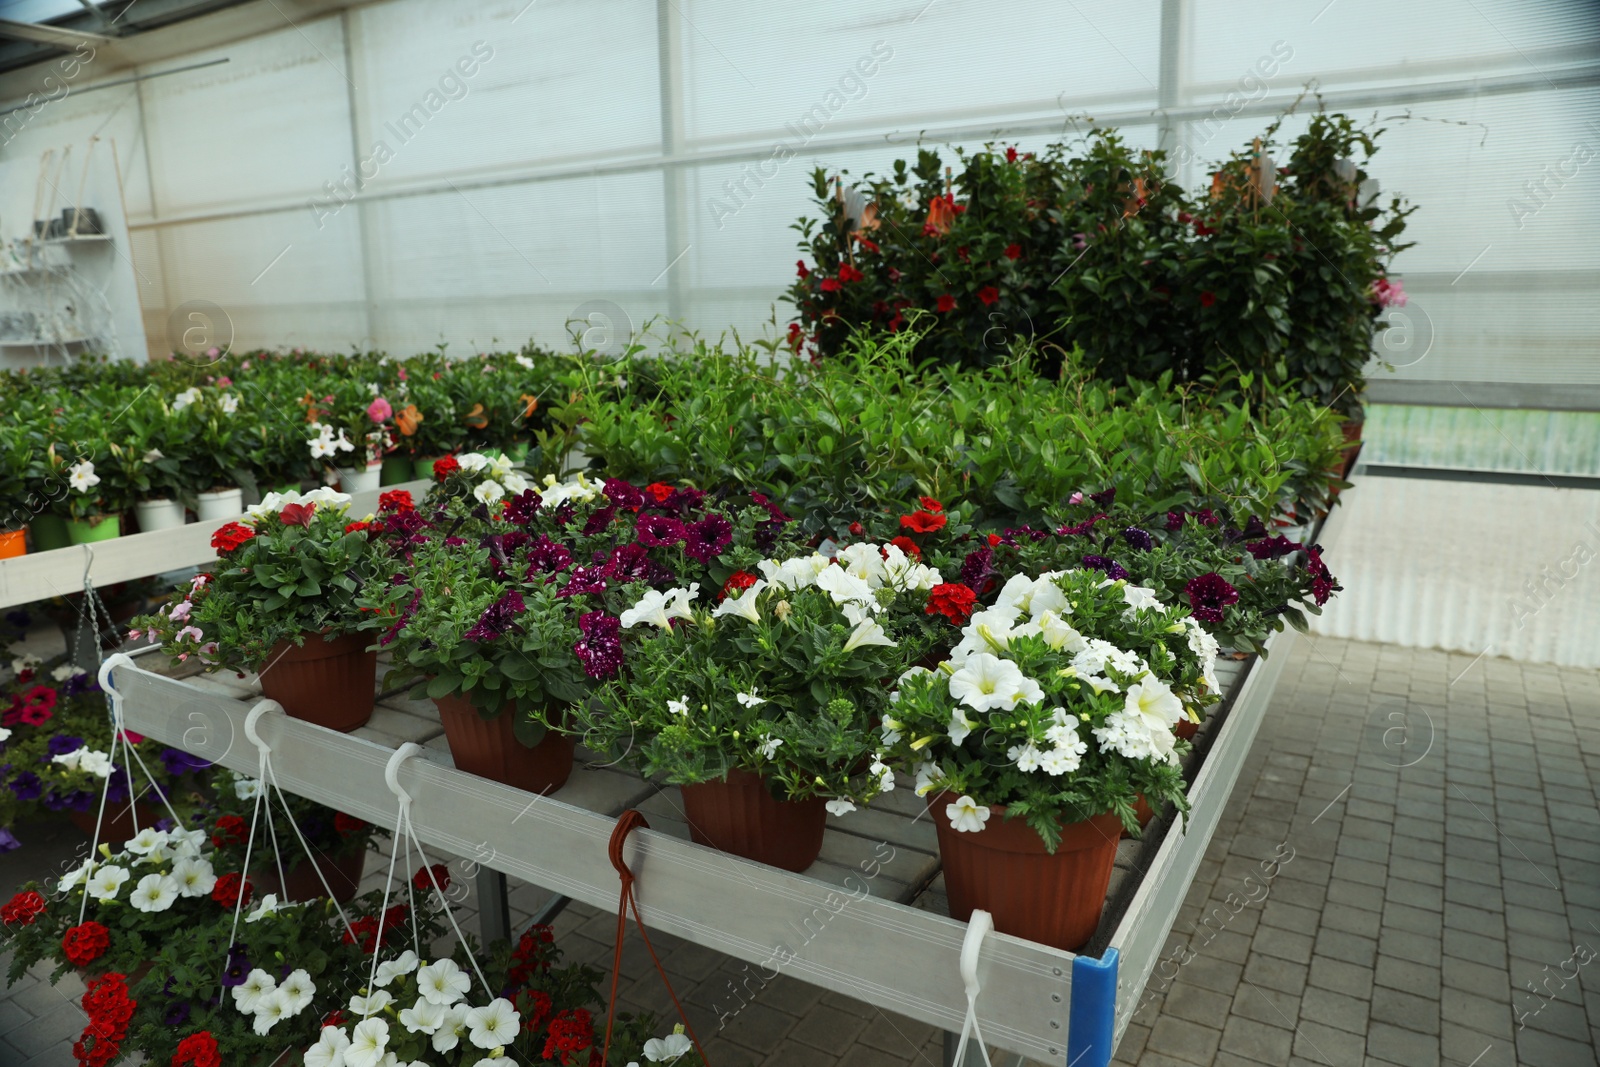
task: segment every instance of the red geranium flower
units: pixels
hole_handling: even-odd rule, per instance
[[[663,502],[673,495],[675,489],[671,486],[658,482],[647,485],[644,491],[658,504]]]
[[[1202,291],[1199,296],[1199,301],[1201,306],[1209,308],[1215,304],[1216,300],[1215,295],[1210,291]]]
[[[45,909],[46,903],[42,895],[33,891],[24,891],[16,894],[7,904],[0,908],[0,921],[8,926],[17,925],[31,925]]]
[[[414,502],[411,492],[404,490],[391,490],[380,494],[378,511],[382,512],[393,511],[402,513],[414,511]]]
[[[237,522],[229,522],[214,532],[211,539],[211,547],[221,555],[237,549],[256,535],[251,527]]]
[[[253,886],[237,872],[224,874],[218,877],[211,894],[212,899],[226,908],[244,907],[250,902]]]
[[[214,845],[219,848],[231,845],[244,844],[248,827],[246,821],[241,817],[233,815],[225,815],[218,818],[215,830],[211,838]]]
[[[288,504],[279,512],[279,519],[285,525],[298,525],[308,529],[316,509],[315,501],[303,504]]]
[[[460,465],[454,456],[445,456],[433,462],[433,471],[435,479],[442,482],[451,474],[460,469]]]
[[[900,523],[902,527],[914,533],[923,534],[931,533],[943,528],[948,523],[946,516],[925,511],[918,511],[908,515],[901,516]]]
[[[944,313],[954,310],[956,306],[956,300],[951,294],[943,294],[938,298],[936,306],[937,312]]]
[[[334,825],[336,830],[340,835],[345,836],[365,829],[368,824],[364,821],[341,812],[335,812]]]
[[[83,967],[97,959],[109,948],[109,930],[93,920],[67,930],[62,941],[62,948],[69,961],[75,966]]]
[[[938,584],[931,590],[925,608],[925,614],[942,614],[955,625],[964,625],[970,616],[977,599],[976,594],[967,585],[956,583]]]
[[[820,283],[820,287],[823,292],[836,292],[842,289],[842,285],[839,279],[832,277],[827,277]]]
[[[355,521],[347,524],[344,528],[344,533],[348,534],[353,532],[369,530],[370,524],[365,521]]]
[[[981,288],[977,294],[978,299],[986,306],[991,305],[998,301],[1000,293],[997,287],[990,285]]]
[[[936,499],[928,496],[919,496],[918,501],[922,508],[936,514],[944,512],[944,505]]]
[[[862,271],[847,263],[840,266],[838,274],[841,283],[848,283],[862,280],[865,277]]]
[[[741,592],[753,586],[758,580],[758,576],[743,570],[737,570],[723,585],[719,599],[723,599],[735,592]]]
[[[804,333],[802,327],[797,323],[790,323],[787,332],[787,343],[791,349],[797,351],[804,340]]]
[[[899,548],[909,557],[914,560],[920,560],[922,553],[920,547],[908,537],[901,535],[891,539],[889,543]]]
[[[1019,259],[1022,253],[1020,244],[1016,243],[1011,243],[1005,249],[1004,254],[1008,259],[1015,260]]]
[[[441,892],[449,888],[450,882],[449,870],[445,864],[437,863],[427,867],[420,867],[413,877],[413,885],[416,889],[425,891],[433,887],[435,881]]]
[[[179,1044],[171,1062],[172,1067],[184,1067],[191,1064],[195,1067],[222,1067],[218,1043],[209,1031],[201,1031],[183,1039]]]
[[[570,1009],[559,1012],[551,1023],[548,1037],[542,1053],[545,1060],[559,1059],[560,1064],[569,1065],[579,1062],[588,1063],[589,1056],[579,1056],[592,1045],[594,1036],[591,1013],[585,1009]]]

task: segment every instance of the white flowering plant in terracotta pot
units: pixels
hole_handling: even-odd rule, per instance
[[[992,606],[973,614],[962,630],[962,640],[934,670],[915,666],[903,674],[882,725],[883,746],[893,763],[915,775],[918,795],[949,794],[952,800],[941,814],[959,831],[978,832],[995,815],[1024,819],[1053,851],[1064,825],[1109,812],[1137,831],[1135,804],[1141,796],[1153,806],[1168,801],[1188,811],[1178,759],[1188,745],[1173,732],[1180,720],[1198,721],[1203,709],[1220,698],[1213,671],[1215,645],[1186,610],[1161,603],[1150,590],[1093,571],[1073,570],[1010,578]]]

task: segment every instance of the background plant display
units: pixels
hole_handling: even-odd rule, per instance
[[[261,799],[261,814],[249,870],[244,872],[253,878],[278,875],[280,862],[285,873],[308,859],[307,846],[321,860],[331,861],[377,849],[379,840],[389,838],[388,830],[292,793],[268,789]],[[212,842],[220,851],[219,871],[242,871],[244,849],[263,787],[259,780],[219,768],[213,779],[208,800],[200,814]],[[270,834],[265,822],[270,817],[273,824]],[[285,818],[293,820],[293,828],[285,824]]]

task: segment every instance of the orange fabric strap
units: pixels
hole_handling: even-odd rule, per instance
[[[619,876],[621,883],[610,995],[602,1062],[609,1064],[609,1053],[617,1008],[620,971],[627,916],[630,909],[647,949],[697,1052],[709,1067],[709,1061],[654,949],[640,915],[634,888],[635,879],[623,856],[624,845],[629,834],[637,827],[648,828],[648,823],[638,809],[628,809],[619,816],[608,845],[608,855]]]

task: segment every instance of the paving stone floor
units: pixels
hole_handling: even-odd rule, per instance
[[[1119,1048],[1116,1064],[1146,1067],[1508,1067],[1585,1067],[1596,1063],[1600,1039],[1600,966],[1584,965],[1600,948],[1600,673],[1302,636],[1292,651],[1260,736],[1170,938],[1169,957]],[[941,1066],[941,1036],[930,1028],[782,976],[763,987],[747,965],[661,934],[656,944],[716,1067]],[[71,978],[55,988],[30,976],[0,996],[0,1067],[72,1064],[68,1045],[84,1023]],[[614,917],[574,904],[554,924],[569,958],[609,968]],[[28,849],[0,858],[0,890],[66,858],[83,843],[68,829],[28,838]],[[636,935],[623,952],[622,1006],[671,1016],[671,1005]],[[512,886],[513,924],[524,924],[544,899],[534,886]],[[470,897],[461,910],[463,925],[477,922]]]

